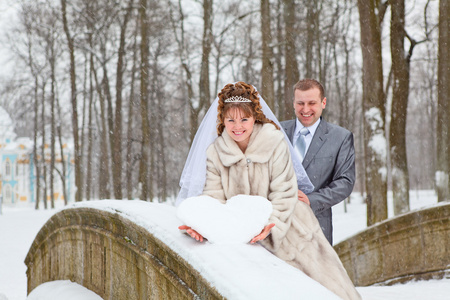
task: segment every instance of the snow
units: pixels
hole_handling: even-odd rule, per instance
[[[224,244],[247,243],[254,237],[259,234],[267,223],[272,211],[272,205],[266,198],[258,196],[238,195],[231,198],[224,204],[214,198],[207,196],[202,196],[187,198],[177,207],[177,216],[185,224],[198,232],[211,243],[216,244]]]
[[[69,280],[61,280],[59,281],[47,282],[39,286],[33,290],[27,298],[29,300],[62,300],[60,299],[69,300],[103,300],[100,296],[86,288],[80,285]]]
[[[381,158],[382,158],[386,157],[387,153],[386,148],[386,138],[384,137],[384,133],[376,133],[371,136],[369,143],[369,147]]]
[[[368,144],[372,151],[378,155],[378,159],[385,160],[387,156],[387,142],[383,131],[379,129],[384,128],[383,124],[384,124],[381,112],[378,108],[372,106],[365,114],[366,120],[370,126],[371,131],[371,135],[370,140]],[[384,180],[386,180],[387,176],[385,169],[380,169],[379,171],[383,177]]]
[[[369,123],[372,132],[376,131],[379,128],[383,126],[381,126],[383,123],[383,119],[381,115],[381,111],[376,107],[371,107],[370,109],[365,112],[365,117],[366,119]]]
[[[0,142],[4,142],[8,140],[12,140],[17,136],[14,132],[14,124],[10,116],[3,107],[0,106]]]
[[[448,173],[447,173],[443,171],[436,171],[435,176],[435,180],[437,187],[442,188],[440,189],[445,189],[448,185],[449,177]]]
[[[240,244],[222,244],[200,243],[181,233],[177,228],[182,222],[175,217],[175,208],[170,205],[138,201],[130,207],[129,201],[103,201],[81,202],[70,206],[88,206],[114,212],[120,211],[122,215],[151,231],[156,236],[164,236],[167,244],[175,251],[183,254],[185,259],[198,268],[204,268],[199,271],[212,281],[222,291],[226,291],[228,299],[275,299],[289,299],[289,295],[313,293],[304,299],[331,299],[331,295],[324,296],[328,291],[296,269],[285,264],[258,245]],[[2,243],[0,250],[0,300],[26,299],[26,267],[23,261],[36,234],[51,215],[63,208],[61,203],[58,209],[35,211],[33,207],[28,206],[14,207],[3,207],[3,213],[0,217],[0,236]],[[443,279],[384,286],[357,287],[363,298],[368,300],[447,299],[450,292],[450,279]],[[343,202],[333,208],[335,244],[366,228],[366,207],[360,195],[353,193],[345,214]],[[44,299],[89,299],[81,294],[86,292],[84,287],[65,281],[60,281],[39,286],[27,299],[42,299],[37,295],[50,295]],[[411,191],[411,208],[416,209],[436,204],[436,197],[433,191]],[[268,282],[260,282],[253,279],[270,275]],[[388,204],[390,217],[392,215],[392,200]],[[218,280],[229,276],[230,280]],[[158,226],[152,226],[151,222],[156,222]],[[149,219],[149,212],[155,215]],[[239,257],[246,259],[236,262]],[[247,274],[244,276],[236,276],[236,274]],[[231,269],[230,265],[239,266]],[[155,205],[159,212],[155,213]]]
[[[73,204],[73,207],[90,207],[119,214],[146,229],[176,252],[193,266],[199,273],[227,299],[275,299],[279,297],[283,299],[295,299],[296,295],[302,294],[308,299],[338,299],[335,295],[297,269],[287,264],[260,246],[241,243],[212,244],[208,242],[200,243],[178,230],[178,226],[184,223],[176,217],[176,207],[161,203],[150,203],[137,200],[131,201],[101,200]],[[218,224],[210,224],[210,228]],[[291,287],[286,290],[286,285]]]

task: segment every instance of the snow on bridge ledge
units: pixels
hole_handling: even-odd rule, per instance
[[[68,280],[79,283],[105,299],[246,299],[339,299],[335,295],[300,271],[276,257],[259,245],[241,244],[218,245],[198,242],[180,232],[177,227],[183,224],[176,218],[176,208],[170,205],[138,201],[101,200],[77,203],[55,214],[42,228],[34,241],[26,258],[28,285],[28,293],[41,284],[49,281]]]

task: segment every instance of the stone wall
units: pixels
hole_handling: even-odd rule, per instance
[[[375,225],[360,233],[334,246],[350,277],[357,286],[365,286],[375,284],[390,284],[417,279],[441,278],[450,274],[450,203],[447,202],[434,207],[408,213]]]
[[[64,210],[54,215],[42,228],[35,239],[26,258],[28,285],[28,293],[42,283],[57,280],[69,280],[76,282],[93,291],[104,299],[219,299],[223,298],[202,276],[177,254],[143,228],[115,213],[91,208],[76,208]]]

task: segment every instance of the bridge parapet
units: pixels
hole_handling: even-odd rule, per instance
[[[56,280],[70,280],[78,283],[93,291],[105,299],[163,299],[170,295],[175,299],[193,299],[197,297],[204,299],[219,299],[223,298],[200,274],[166,245],[143,228],[119,213],[92,208],[80,207],[82,208],[66,209],[56,214],[46,223],[38,234],[31,247],[25,261],[27,266],[28,288],[28,294],[41,283]]]
[[[415,279],[421,279],[442,278],[450,274],[450,203],[446,202],[430,208],[410,212],[374,225],[354,236],[334,246],[350,277],[356,286],[366,286],[374,284],[384,284],[388,285],[400,282],[404,282]]]

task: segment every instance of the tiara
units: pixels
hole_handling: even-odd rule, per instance
[[[233,96],[224,100],[225,103],[240,102],[253,102],[249,99],[241,96]]]

